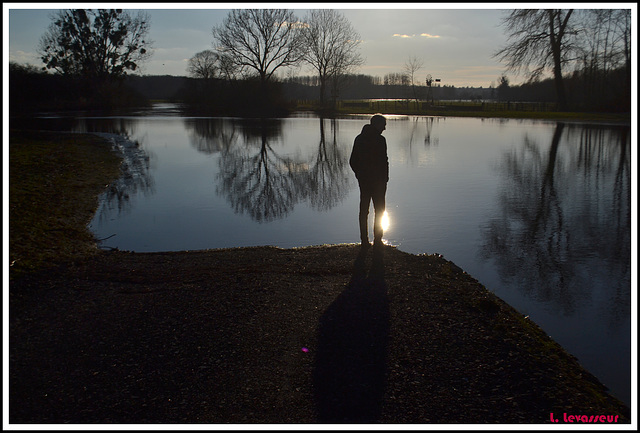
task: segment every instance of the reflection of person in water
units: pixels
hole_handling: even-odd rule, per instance
[[[382,219],[385,209],[385,198],[389,173],[386,139],[381,134],[386,128],[386,118],[380,115],[374,115],[368,124],[363,127],[362,131],[355,139],[350,159],[350,165],[358,180],[360,191],[359,223],[362,248],[370,248],[368,232],[368,218],[370,203],[373,200],[374,212],[374,247],[377,249],[382,246],[382,238],[383,234]]]

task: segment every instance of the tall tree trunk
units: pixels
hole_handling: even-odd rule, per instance
[[[560,51],[559,47],[555,47],[552,41],[553,56],[554,62],[553,72],[554,76],[554,83],[558,100],[559,111],[566,111],[567,107],[566,95],[562,72],[560,57]]]
[[[260,85],[259,108],[259,113],[261,118],[266,116],[268,111],[267,108],[267,102],[268,98],[267,91],[267,79],[266,74],[262,73],[260,75]]]
[[[566,16],[560,22],[562,10],[548,10],[550,39],[550,43],[554,65],[553,68],[554,80],[558,101],[559,111],[566,111],[567,105],[566,93],[562,73],[562,40],[565,34],[565,29],[573,10],[569,10]],[[556,32],[555,21],[557,15],[559,22]]]
[[[326,77],[322,75],[321,74],[319,78],[320,84],[320,106],[323,111],[326,108],[325,105],[326,82]]]

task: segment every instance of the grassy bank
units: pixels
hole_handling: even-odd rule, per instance
[[[563,112],[555,110],[554,104],[530,103],[519,103],[467,101],[438,101],[432,104],[421,102],[397,100],[368,101],[339,101],[335,113],[340,114],[370,114],[381,113],[389,115],[408,115],[466,117],[493,118],[531,119],[552,120],[612,122],[630,122],[630,113],[567,112]],[[310,108],[309,104],[301,107]]]
[[[94,135],[46,132],[10,131],[9,156],[9,248],[10,271],[12,276],[85,255],[96,251],[94,238],[87,227],[98,205],[97,197],[109,183],[119,176],[119,158],[112,152],[108,143]]]

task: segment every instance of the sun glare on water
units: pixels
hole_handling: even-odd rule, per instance
[[[386,231],[390,226],[390,221],[389,216],[387,211],[385,211],[382,217],[381,222],[382,227],[383,231]]]

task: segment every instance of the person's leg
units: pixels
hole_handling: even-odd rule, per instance
[[[372,193],[372,197],[374,208],[374,246],[381,246],[382,244],[383,231],[382,224],[382,220],[386,207],[386,183],[381,183],[376,185]]]
[[[367,246],[369,245],[368,230],[368,219],[370,203],[372,198],[370,186],[365,184],[360,184],[360,196],[359,219],[359,223],[361,243]]]

